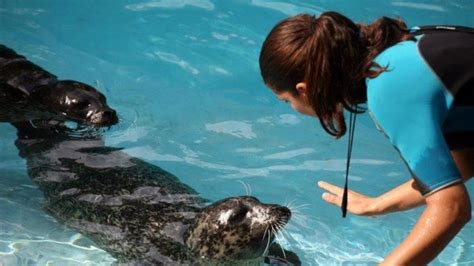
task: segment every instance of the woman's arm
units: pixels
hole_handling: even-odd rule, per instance
[[[469,195],[463,183],[459,183],[440,190],[426,197],[426,208],[413,229],[408,236],[397,249],[394,250],[382,263],[382,265],[425,265],[438,255],[449,242],[462,228],[471,218],[471,208]],[[474,149],[465,149],[450,152],[465,182],[474,176]]]
[[[411,180],[377,197],[369,197],[350,190],[348,193],[348,211],[357,215],[380,215],[392,212],[407,210],[425,204],[427,199],[422,196],[416,187],[415,181]],[[474,149],[464,149],[450,152],[465,182],[474,176]],[[317,184],[326,191],[322,196],[325,201],[340,207],[342,200],[343,189],[337,186],[322,181]]]
[[[440,253],[443,249],[471,218],[471,209],[469,196],[463,183],[456,184],[437,191],[425,198],[414,188],[413,181],[409,181],[394,189],[376,198],[370,198],[352,191],[349,192],[348,198],[349,202],[348,207],[348,211],[360,215],[374,215],[403,210],[412,208],[420,205],[426,203],[427,206],[413,229],[408,236],[397,249],[394,250],[382,263],[382,265],[425,265]],[[324,182],[318,182],[319,186],[331,193],[323,193],[323,198],[330,203],[340,206],[342,189]]]
[[[422,265],[426,264],[439,254],[449,242],[471,218],[471,207],[468,193],[463,183],[458,183],[435,192],[425,198],[417,191],[414,181],[408,181],[400,186],[376,198],[369,197],[350,191],[348,197],[349,202],[348,209],[352,213],[360,215],[373,215],[409,209],[425,203],[427,206],[413,229],[401,245],[390,254],[381,264],[386,265]],[[454,160],[465,182],[474,176],[474,149],[465,149],[451,152]],[[340,206],[343,189],[324,182],[319,182],[318,185],[329,193],[323,193],[323,198],[330,203]]]
[[[382,265],[425,265],[438,255],[443,249],[471,218],[471,209],[469,196],[463,183],[459,183],[435,192],[426,198],[426,208],[413,229],[408,236],[397,249],[394,250],[382,263]]]

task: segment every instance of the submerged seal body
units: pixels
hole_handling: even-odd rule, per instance
[[[117,123],[118,119],[115,111],[107,105],[106,100],[103,94],[94,88],[88,85],[77,81],[67,80],[58,80],[56,76],[38,66],[4,45],[0,45],[0,121],[5,122],[14,122],[38,119],[57,119],[70,120],[81,123],[85,123],[108,126]]]
[[[105,146],[100,138],[76,138],[51,132],[64,132],[60,130],[53,130],[44,124],[32,126],[28,123],[15,124],[18,130],[16,145],[27,164],[28,174],[45,194],[45,208],[53,217],[87,236],[122,263],[130,263],[162,265],[252,264],[262,264],[263,254],[272,242],[275,234],[291,217],[290,209],[282,206],[262,203],[254,197],[246,196],[228,198],[211,204],[202,198],[190,187],[180,181],[177,177],[154,165],[128,155],[119,149]]]

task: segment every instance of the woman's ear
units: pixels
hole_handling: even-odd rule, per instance
[[[296,89],[298,92],[298,93],[302,94],[306,94],[307,92],[307,87],[305,82],[300,82],[296,84]]]

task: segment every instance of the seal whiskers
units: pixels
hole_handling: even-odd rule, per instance
[[[246,192],[247,197],[248,196],[251,196],[252,192],[250,185],[240,180],[237,181],[242,184]]]

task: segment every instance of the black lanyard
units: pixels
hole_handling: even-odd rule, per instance
[[[349,127],[348,146],[347,154],[346,169],[345,181],[344,190],[342,198],[341,208],[342,212],[342,217],[345,218],[346,216],[347,211],[348,195],[348,182],[349,174],[350,162],[352,151],[353,141],[355,129],[356,119],[356,117],[358,110],[357,104],[353,110],[354,112],[350,111]]]

